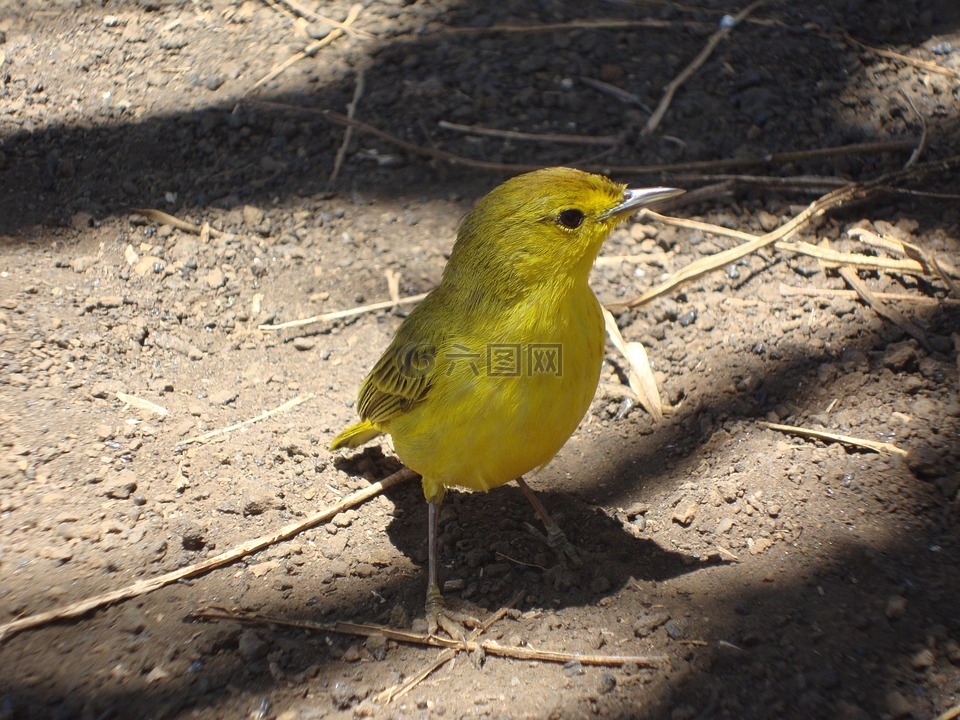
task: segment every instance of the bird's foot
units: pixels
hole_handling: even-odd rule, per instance
[[[559,527],[554,526],[553,528],[549,528],[547,534],[547,544],[559,557],[561,562],[565,564],[569,562],[571,566],[579,568],[583,566],[583,562],[576,547],[571,543],[563,532]]]
[[[475,628],[481,625],[479,620],[468,614],[448,609],[438,588],[433,587],[428,590],[425,606],[427,629],[428,635],[436,635],[439,629],[455,640],[465,640],[465,628]]]

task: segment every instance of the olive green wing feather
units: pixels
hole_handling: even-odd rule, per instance
[[[418,332],[413,313],[401,327],[393,341],[364,381],[359,391],[357,407],[360,417],[373,425],[384,423],[412,409],[426,399],[435,379],[437,355],[441,342],[441,336],[431,337],[432,333]]]
[[[397,336],[364,381],[359,392],[357,408],[362,421],[345,429],[334,438],[330,445],[330,450],[358,447],[384,432],[379,425],[410,410],[426,398],[431,387],[436,358],[436,349],[431,343],[410,341],[413,333],[405,332],[402,325]]]

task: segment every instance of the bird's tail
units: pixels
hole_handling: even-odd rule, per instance
[[[329,447],[331,451],[341,448],[354,448],[364,444],[383,433],[368,421],[364,420],[347,428],[337,435],[332,441]]]

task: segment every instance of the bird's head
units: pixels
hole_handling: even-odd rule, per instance
[[[552,279],[585,280],[603,242],[616,226],[638,208],[679,195],[684,191],[671,188],[630,189],[603,176],[565,167],[554,167],[527,173],[508,180],[483,197],[462,222],[448,268],[453,272],[459,263],[470,272],[495,272],[498,268],[508,272],[521,282],[528,283]]]

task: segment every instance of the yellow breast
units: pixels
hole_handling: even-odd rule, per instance
[[[435,380],[427,401],[382,426],[392,435],[398,456],[407,466],[423,475],[427,499],[442,494],[443,488],[456,485],[478,490],[488,490],[548,464],[580,423],[596,391],[603,352],[603,323],[600,307],[592,291],[585,285],[558,301],[535,297],[496,320],[497,324],[454,335],[437,350]]]

